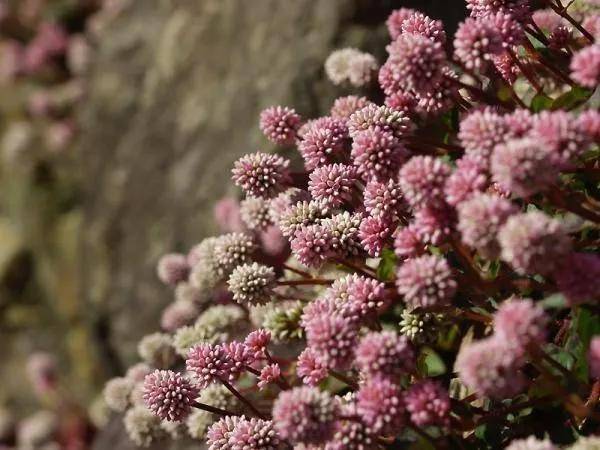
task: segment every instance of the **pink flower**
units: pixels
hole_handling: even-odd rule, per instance
[[[581,113],[577,119],[577,127],[586,135],[587,139],[596,143],[600,142],[600,113],[595,110],[591,109]]]
[[[350,96],[340,97],[335,100],[330,110],[330,114],[333,119],[339,119],[346,120],[355,112],[373,103],[365,97],[361,97],[354,95],[348,95]]]
[[[586,302],[591,302],[598,299],[600,291],[600,258],[598,255],[589,253],[570,253],[564,260],[553,274],[559,289],[566,297],[568,304],[574,305]]]
[[[174,286],[181,282],[187,281],[190,269],[185,255],[172,253],[162,256],[157,265],[157,274],[159,279],[164,283],[168,285]]]
[[[420,241],[417,232],[410,226],[397,229],[394,244],[394,250],[396,255],[402,260],[420,255],[424,250],[424,243]]]
[[[391,133],[385,132],[376,128],[366,130],[359,133],[355,136],[351,152],[351,156],[359,174],[366,182],[372,179],[381,180],[386,180],[394,176],[402,163],[406,160],[407,152],[405,148],[396,139]]]
[[[524,351],[531,347],[539,348],[546,342],[549,319],[541,306],[537,305],[530,299],[511,298],[501,304],[498,310],[494,315],[494,334],[497,338],[506,342],[512,347],[523,349]]]
[[[500,248],[497,238],[498,231],[510,216],[518,211],[517,207],[507,200],[498,196],[489,194],[476,194],[470,199],[462,203],[457,206],[458,216],[458,223],[457,228],[461,232],[462,240],[465,244],[473,248],[477,249],[481,256],[488,259],[494,259],[498,257],[500,253]]]
[[[600,337],[594,337],[590,343],[589,351],[588,355],[589,369],[590,376],[594,379],[600,379]]]
[[[358,414],[368,427],[369,427],[376,433],[380,433],[386,435],[396,435],[405,427],[405,407],[400,388],[397,384],[384,377],[375,376],[362,385],[356,395],[356,409]]]
[[[467,9],[469,9],[471,17],[485,17],[498,12],[504,12],[513,15],[518,21],[524,21],[530,17],[531,11],[529,0],[467,0]]]
[[[233,177],[232,178],[236,185],[240,186],[246,193],[258,197],[271,198],[283,191],[288,187],[291,182],[290,174],[288,169],[289,161],[280,156],[257,152],[252,154],[247,154],[236,161],[232,170]]]
[[[445,426],[449,425],[451,406],[451,401],[448,392],[440,383],[430,380],[424,380],[413,385],[409,388],[404,397],[406,409],[410,414],[410,420],[418,426],[429,426],[434,425]]]
[[[199,314],[198,309],[195,304],[189,301],[175,301],[164,309],[161,316],[161,328],[166,331],[173,332],[181,327],[192,323],[196,319]]]
[[[226,359],[230,362],[229,370],[230,376],[235,378],[244,372],[248,366],[251,366],[255,361],[254,357],[255,353],[252,349],[248,348],[244,343],[233,341],[221,345],[226,355]]]
[[[512,14],[502,11],[498,11],[497,13],[491,14],[484,19],[497,29],[502,39],[502,44],[505,48],[517,46],[521,44],[525,38],[525,32],[522,24],[517,21]]]
[[[222,232],[238,232],[243,231],[244,225],[241,219],[239,202],[235,198],[229,197],[224,197],[215,204],[213,211],[215,221]]]
[[[446,33],[445,33],[442,21],[433,19],[419,12],[415,12],[410,15],[401,23],[402,34],[417,34],[428,38],[439,43],[444,44],[446,40]]]
[[[396,180],[392,179],[385,181],[379,181],[371,178],[366,185],[363,193],[364,197],[364,205],[367,212],[370,216],[380,218],[385,218],[389,220],[393,220],[404,211],[404,203],[402,197],[402,192],[399,184]]]
[[[163,420],[179,422],[185,419],[191,412],[192,408],[192,404],[199,395],[199,390],[180,374],[169,370],[156,370],[145,377],[143,398],[147,406],[152,412]]]
[[[247,420],[245,417],[229,416],[224,416],[209,427],[206,434],[207,438],[207,445],[210,450],[218,450],[216,449],[228,450],[232,448],[229,444],[231,436],[237,424]]]
[[[571,241],[563,224],[557,220],[551,218],[538,210],[511,216],[499,230],[498,239],[501,249],[501,258],[509,264],[518,272],[522,274],[534,274],[538,273],[544,275],[550,274],[558,268],[571,251]]]
[[[448,165],[441,160],[430,156],[414,156],[402,167],[399,173],[399,178],[400,186],[408,203],[415,209],[421,208],[425,206],[438,206],[444,204],[444,186],[451,171]]]
[[[319,224],[329,213],[329,209],[327,205],[321,201],[311,200],[313,201],[300,201],[288,207],[280,213],[278,224],[284,236],[288,237],[292,237],[306,226],[315,225]],[[272,209],[271,214],[275,212]]]
[[[295,233],[291,241],[291,250],[301,264],[310,267],[317,267],[321,265],[323,261],[329,257],[331,253],[330,244],[331,246],[331,234],[322,225],[310,225],[306,226],[301,226]]]
[[[370,332],[361,339],[356,349],[355,365],[365,376],[370,377],[380,376],[387,377],[396,377],[413,371],[416,363],[416,356],[414,348],[406,336],[400,336],[391,331],[383,331],[381,332]]]
[[[503,40],[500,31],[491,20],[469,18],[460,24],[455,36],[454,45],[454,55],[467,69],[485,73],[489,67],[492,60],[493,56],[501,54],[503,50]]]
[[[407,92],[399,91],[388,93],[385,99],[385,105],[393,109],[401,111],[407,114],[414,114],[417,108],[418,103],[417,98],[412,94]],[[391,87],[385,80],[385,70],[383,75],[381,75],[384,80],[384,85]],[[387,91],[390,89],[385,89],[383,90]]]
[[[570,67],[571,71],[571,75],[574,80],[584,86],[593,89],[600,83],[600,45],[594,44],[577,52],[572,59]]]
[[[354,274],[340,279],[347,284],[346,289],[348,297],[347,302],[351,304],[353,309],[360,312],[362,316],[372,316],[383,310],[389,304],[389,299],[385,292],[385,287],[384,283],[371,278],[368,278]]]
[[[346,369],[350,364],[354,355],[355,346],[358,339],[358,327],[356,323],[338,314],[332,315],[325,315],[312,318],[306,325],[306,336],[308,346],[314,350],[317,360],[326,367],[333,369]]]
[[[549,37],[549,47],[555,50],[560,50],[568,47],[569,43],[573,37],[573,29],[567,26],[563,25],[554,29]]]
[[[485,159],[474,156],[465,156],[456,161],[457,168],[447,179],[444,187],[445,197],[448,204],[455,206],[471,197],[479,192],[483,192],[489,184]]]
[[[262,111],[260,115],[260,128],[264,135],[272,142],[279,145],[290,145],[294,143],[296,138],[296,133],[301,123],[301,117],[291,108],[279,106],[272,106]]]
[[[414,125],[411,120],[404,111],[384,106],[379,106],[371,103],[363,108],[358,110],[351,115],[348,120],[348,127],[351,138],[356,138],[361,132],[369,130],[387,133],[398,139],[402,138],[414,130]]]
[[[388,60],[391,69],[397,79],[403,79],[405,83],[405,88],[422,94],[429,93],[435,90],[444,77],[443,69],[447,64],[446,55],[442,45],[423,36],[412,34],[402,34],[386,48],[390,56]]]
[[[370,427],[369,427],[362,421],[351,419],[344,419],[337,422],[335,428],[335,432],[332,439],[326,443],[324,450],[356,450],[375,449],[378,447],[377,442],[377,436]],[[357,414],[355,404],[345,405],[342,409],[342,416],[355,417]]]
[[[387,19],[386,23],[391,39],[394,40],[400,36],[403,32],[402,27],[403,22],[413,14],[417,13],[417,11],[413,9],[407,8],[400,8],[392,12]]]
[[[286,447],[274,429],[274,425],[272,421],[255,418],[248,419],[242,418],[238,419],[230,433],[226,433],[229,441],[225,447],[220,444],[210,446],[211,450],[223,449],[224,450],[281,450]]]
[[[446,206],[434,208],[430,207],[424,207],[416,211],[414,219],[410,226],[417,236],[420,241],[426,244],[439,245],[447,240],[454,229],[456,220],[454,210]]]
[[[280,378],[281,374],[281,370],[278,364],[274,363],[274,364],[267,365],[262,369],[260,373],[258,385],[259,389],[262,389],[272,383],[276,380]]]
[[[328,373],[327,368],[318,361],[315,351],[310,347],[306,347],[302,353],[298,357],[296,368],[297,374],[302,380],[305,385],[312,386],[317,386],[321,381],[327,377]]]
[[[281,436],[292,444],[322,445],[332,437],[336,420],[339,413],[339,405],[328,392],[320,392],[317,388],[303,387],[298,387],[280,393],[274,404],[272,413],[275,428]]]
[[[334,119],[330,117],[320,119],[312,124],[302,136],[302,140],[298,144],[298,149],[305,162],[305,167],[309,172],[320,166],[335,162],[336,158],[340,157],[344,157],[349,141],[348,129],[346,125],[346,121],[342,119]]]
[[[565,164],[579,157],[589,149],[591,143],[587,136],[579,126],[575,116],[565,111],[544,111],[535,116],[531,137],[545,145],[559,163]]]
[[[461,121],[458,136],[462,145],[465,149],[467,155],[481,156],[486,161],[492,153],[497,144],[503,143],[506,139],[509,128],[504,118],[489,108],[472,112],[465,118]]]
[[[361,222],[359,230],[359,238],[364,249],[372,257],[378,257],[390,239],[394,231],[395,226],[393,222],[385,218],[377,217],[367,217]]]
[[[244,305],[257,305],[267,303],[273,299],[274,295],[273,289],[276,287],[276,275],[273,267],[255,263],[240,265],[234,268],[227,282],[229,291],[233,294],[233,300]]]
[[[346,202],[350,201],[357,181],[357,172],[355,167],[342,164],[333,164],[322,166],[317,168],[309,174],[309,191],[314,199],[322,201],[332,207],[336,207]]]
[[[331,256],[342,258],[359,256],[362,252],[362,248],[359,233],[359,228],[362,222],[362,213],[352,213],[345,211],[334,215],[330,218],[326,218],[321,221],[322,226],[330,237],[330,248]]]
[[[261,359],[265,357],[266,346],[270,343],[271,339],[271,333],[267,330],[263,329],[259,329],[249,333],[244,342],[245,346],[249,351],[253,352],[253,359]]]
[[[519,197],[528,197],[546,189],[556,180],[559,171],[556,162],[550,149],[537,139],[523,138],[509,141],[496,147],[491,159],[491,171],[493,180],[506,190]]]
[[[452,271],[445,258],[432,255],[426,255],[405,261],[398,269],[396,275],[396,284],[399,294],[404,297],[404,301],[410,309],[445,306],[450,304],[456,291],[457,285],[453,275]]]
[[[521,366],[522,355],[515,349],[507,345],[505,341],[492,337],[461,347],[456,360],[455,367],[461,381],[469,388],[480,394],[496,399],[510,398],[520,393],[526,386],[527,380],[520,370]]]
[[[206,343],[202,343],[191,348],[186,361],[186,367],[188,371],[192,372],[199,383],[199,388],[204,389],[214,382],[218,382],[222,380],[230,381],[234,378],[232,373],[233,363],[229,352],[222,345],[214,345]]]

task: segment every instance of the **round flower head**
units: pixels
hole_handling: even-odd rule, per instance
[[[240,187],[248,194],[257,197],[271,198],[283,191],[288,187],[291,182],[289,167],[289,161],[278,155],[256,152],[257,153],[247,154],[236,161],[232,170],[233,177],[232,178],[236,185]]]
[[[571,251],[571,241],[563,224],[557,220],[551,218],[541,212],[534,211],[511,216],[498,232],[498,239],[501,249],[501,258],[509,264],[518,272],[524,274],[539,274],[546,275],[552,273],[568,255]]]
[[[348,82],[354,86],[362,86],[370,82],[373,72],[377,70],[378,66],[376,60],[372,55],[360,51],[354,48],[345,48],[333,51],[327,59],[324,66],[327,76],[333,83],[337,85]]]
[[[531,14],[529,0],[467,0],[467,7],[470,11],[470,16],[475,17],[482,18],[498,12],[502,12],[510,14],[520,21],[523,21],[530,18]]]
[[[410,92],[397,91],[395,92],[390,92],[385,99],[385,105],[392,109],[401,111],[408,115],[415,113],[418,103],[417,98]],[[385,79],[385,69],[383,73],[380,70],[380,76],[383,80],[382,86],[383,85],[389,86]],[[390,88],[394,83],[392,79]],[[389,91],[389,87],[383,91]]]
[[[359,238],[364,249],[372,257],[378,257],[383,249],[390,239],[394,231],[394,224],[389,219],[378,217],[367,217],[361,221],[359,232]]]
[[[524,138],[509,141],[496,147],[491,157],[491,171],[493,180],[506,190],[519,197],[528,197],[544,190],[555,181],[558,174],[558,169],[550,151],[545,145],[538,140],[530,138]]]
[[[540,9],[533,12],[532,17],[533,20],[537,26],[546,32],[550,32],[563,23],[564,19],[560,16],[555,13],[551,8],[547,8],[545,9]]]
[[[449,166],[439,159],[428,156],[415,156],[410,159],[401,169],[399,173],[399,183],[406,200],[413,208],[417,209],[426,206],[431,206],[433,207],[444,204],[444,195],[443,191],[446,180],[451,172]]]
[[[301,118],[294,109],[280,106],[272,106],[262,111],[260,115],[260,128],[264,135],[272,142],[279,145],[290,145],[295,142],[296,132],[300,126],[301,122]]]
[[[449,418],[451,407],[451,401],[448,392],[440,383],[430,380],[425,380],[411,386],[406,393],[404,397],[406,408],[410,415],[410,421],[418,426],[428,426],[435,425],[444,426],[449,424]]]
[[[300,263],[308,267],[319,267],[323,262],[327,258],[331,255],[331,236],[328,230],[321,225],[309,225],[307,226],[301,226],[295,233],[293,238],[290,243],[292,252]]]
[[[498,310],[494,315],[494,334],[497,338],[505,341],[512,347],[524,349],[531,347],[540,347],[546,342],[547,332],[547,326],[550,320],[541,306],[537,305],[530,299],[509,299],[501,304]]]
[[[486,194],[479,193],[475,195],[470,199],[461,203],[457,206],[458,216],[458,223],[457,227],[461,234],[462,240],[466,245],[476,249],[480,253],[482,257],[489,259],[496,259],[500,253],[500,247],[497,240],[497,234],[500,228],[512,214],[517,213],[518,209],[511,202],[496,195]]]
[[[435,342],[441,330],[441,324],[443,324],[443,316],[439,314],[429,313],[424,313],[412,312],[405,309],[401,313],[401,320],[399,323],[399,333],[406,336],[412,342],[416,344],[425,344]]]
[[[237,424],[247,420],[244,416],[240,417],[236,416],[224,416],[209,427],[206,433],[206,442],[209,450],[233,450],[233,446],[229,444],[231,436]]]
[[[387,378],[377,376],[370,379],[364,384],[360,388],[356,395],[356,409],[358,414],[365,424],[376,433],[380,433],[386,435],[391,435],[396,434],[405,427],[405,416],[404,403],[399,386]]]
[[[191,282],[184,282],[178,284],[175,290],[175,302],[179,302],[190,303],[196,308],[206,305],[211,299],[210,293],[191,284]]]
[[[280,215],[279,226],[284,236],[288,237],[292,237],[301,229],[306,226],[320,223],[321,219],[327,216],[329,212],[328,206],[321,201],[311,200],[313,201],[301,201],[291,206]]]
[[[261,230],[267,227],[270,223],[270,205],[268,201],[259,197],[248,197],[240,202],[240,213],[241,219],[248,229],[253,230]]]
[[[502,36],[499,29],[495,27],[493,22],[489,20],[468,18],[461,23],[456,33],[454,42],[455,56],[467,69],[480,72],[484,72],[489,68],[493,56],[500,54],[503,50],[503,43]]]
[[[248,305],[263,304],[269,302],[273,296],[273,289],[276,284],[276,277],[274,269],[271,267],[255,263],[238,266],[232,271],[228,281],[229,290],[233,295],[233,299],[238,303]]]
[[[394,138],[392,134],[376,129],[369,129],[359,133],[355,138],[352,146],[351,155],[353,162],[357,169],[358,174],[366,181],[371,179],[386,180],[394,176],[402,163],[406,160],[407,152],[405,148]]]
[[[364,205],[367,212],[370,216],[392,220],[402,213],[404,209],[404,204],[402,200],[402,192],[399,183],[393,179],[385,181],[380,181],[373,179],[368,181],[363,192],[364,198]]]
[[[568,304],[573,305],[592,301],[598,299],[600,291],[600,256],[589,253],[571,253],[553,274],[559,289],[566,297]]]
[[[439,43],[444,44],[446,40],[446,33],[445,33],[442,21],[433,19],[419,12],[415,12],[410,15],[401,23],[402,34],[415,34],[423,36]]]
[[[221,236],[215,245],[214,252],[215,261],[218,267],[218,272],[224,276],[230,273],[235,267],[250,262],[250,257],[255,251],[257,246],[252,237],[245,233],[230,233]]]
[[[485,161],[483,158],[472,156],[466,156],[456,161],[457,168],[451,174],[446,181],[444,189],[446,202],[450,205],[455,206],[476,194],[485,190],[489,184]]]
[[[164,420],[171,421],[182,421],[189,415],[192,409],[192,404],[198,396],[199,392],[197,388],[184,378],[178,373],[168,370],[157,370],[145,377],[143,398],[148,408],[155,414]]]
[[[166,437],[166,431],[161,426],[161,419],[157,416],[148,410],[145,406],[139,405],[129,409],[125,415],[123,422],[128,436],[138,447],[149,447],[153,442]]]
[[[363,337],[356,348],[355,365],[366,377],[382,376],[387,377],[396,377],[413,371],[416,363],[416,356],[415,351],[411,343],[405,336],[401,336],[391,331],[383,331],[381,332],[372,332]]]
[[[387,47],[392,71],[397,79],[404,79],[405,90],[411,90],[421,94],[429,93],[435,90],[444,77],[443,69],[447,64],[446,55],[442,45],[423,36],[414,34],[402,34]]]
[[[394,253],[402,260],[420,255],[424,250],[424,243],[420,241],[418,234],[411,226],[400,228],[396,231],[394,242]]]
[[[122,377],[118,377],[112,379],[107,382],[103,390],[103,397],[107,406],[114,411],[121,412],[125,411],[129,405],[129,398],[134,386],[134,382],[128,378]]]
[[[310,171],[318,167],[335,161],[336,157],[343,157],[346,152],[347,145],[349,141],[348,130],[345,120],[326,117],[313,125],[302,135],[302,139],[298,144],[298,150],[304,160],[306,169]]]
[[[536,116],[526,109],[517,108],[512,112],[501,116],[504,121],[506,128],[506,135],[512,139],[528,137],[532,130],[535,123]]]
[[[292,444],[321,445],[332,437],[336,420],[339,413],[339,406],[335,399],[327,392],[320,392],[317,388],[303,387],[298,387],[280,393],[274,404],[272,414],[275,428],[281,437]]]
[[[160,368],[167,368],[175,361],[175,352],[172,346],[172,338],[168,334],[158,333],[154,333],[145,336],[141,339],[137,347],[138,353],[141,359],[152,366]]]
[[[560,50],[568,47],[569,43],[573,37],[573,30],[569,26],[562,25],[555,28],[550,35],[548,39],[549,41],[549,47],[555,50]]]
[[[229,354],[223,346],[202,343],[191,348],[186,361],[186,366],[187,370],[193,373],[198,383],[199,388],[204,389],[215,381],[232,379],[232,370],[233,362]]]
[[[354,350],[358,337],[358,327],[356,323],[338,314],[322,316],[313,318],[306,326],[306,333],[307,343],[314,351],[318,361],[328,368],[337,369],[344,369],[348,367],[351,362],[354,355]]]
[[[359,311],[362,316],[375,315],[387,305],[389,300],[385,293],[385,284],[374,279],[356,275],[348,275],[342,279],[346,284],[346,289],[348,297],[347,302],[352,306],[352,310]]]
[[[328,371],[326,367],[318,361],[315,351],[311,347],[306,347],[302,353],[298,357],[296,367],[297,375],[301,378],[303,383],[309,386],[317,386],[321,381],[327,377]]]
[[[504,11],[498,11],[497,13],[491,14],[482,20],[492,24],[496,28],[502,39],[502,44],[505,48],[509,47],[513,47],[521,44],[525,38],[525,34],[523,26],[510,14]]]
[[[394,40],[403,33],[402,26],[403,22],[408,18],[417,13],[417,11],[413,9],[407,8],[399,8],[401,9],[394,10],[388,17],[386,21],[386,25],[388,29],[391,39]]]
[[[253,354],[254,359],[260,359],[265,357],[266,346],[270,343],[271,339],[271,334],[268,330],[264,329],[259,329],[249,333],[244,342],[245,345]]]
[[[198,309],[194,303],[183,300],[184,301],[179,300],[172,303],[164,309],[161,318],[161,328],[166,331],[172,332],[181,327],[190,324],[195,320],[199,313]]]
[[[189,274],[190,268],[188,264],[186,256],[181,254],[167,254],[160,258],[157,267],[157,273],[160,280],[164,283],[168,285],[174,286],[181,282],[186,281]]]
[[[454,210],[448,207],[440,207],[434,208],[426,206],[416,211],[414,219],[410,226],[417,236],[420,241],[427,244],[439,245],[448,239],[454,228],[455,224],[455,214]]]
[[[407,260],[398,269],[396,275],[396,285],[399,293],[404,297],[404,301],[410,309],[443,306],[450,304],[457,288],[457,284],[453,277],[453,273],[445,258],[432,255],[425,255],[416,258]]]
[[[595,337],[591,340],[590,344],[588,356],[589,368],[589,372],[590,376],[594,379],[600,379],[600,337]]]
[[[558,162],[566,164],[571,160],[578,158],[590,147],[590,142],[587,136],[579,126],[575,116],[565,111],[544,111],[534,117],[536,118],[533,122],[532,137],[535,140],[543,143]]]
[[[510,398],[521,392],[526,386],[526,379],[520,371],[521,355],[504,341],[491,337],[462,347],[458,354],[455,365],[456,370],[462,383],[479,394],[496,399]]]
[[[272,222],[276,224],[280,222],[282,215],[288,211],[288,209],[299,202],[311,200],[308,192],[297,188],[290,188],[279,194],[274,198],[270,200],[270,208],[269,213]]]
[[[352,166],[341,164],[333,164],[322,166],[317,168],[309,174],[309,191],[314,199],[319,200],[332,207],[337,207],[351,199],[355,184],[357,180],[357,170]]]
[[[351,115],[348,120],[348,128],[351,137],[355,138],[362,132],[367,130],[382,131],[390,134],[394,137],[399,139],[407,135],[414,129],[414,125],[405,112],[385,106],[379,106],[371,103],[363,108],[358,110]]]
[[[253,350],[246,347],[244,343],[234,341],[221,344],[227,356],[227,359],[231,362],[230,371],[231,377],[236,378],[245,371],[247,367],[251,366],[255,361],[254,357],[255,353]]]
[[[134,366],[129,367],[126,373],[125,377],[132,381],[136,383],[144,381],[146,375],[150,374],[152,372],[152,368],[147,364],[142,362],[132,365]]]
[[[330,251],[332,256],[344,257],[349,256],[356,256],[360,254],[362,250],[361,243],[359,237],[359,229],[362,219],[362,214],[345,211],[335,215],[330,218],[323,219],[322,226],[330,237]]]
[[[333,119],[339,119],[346,120],[355,112],[373,103],[365,97],[361,97],[354,95],[348,95],[350,96],[340,97],[335,100],[330,110],[330,114]]]
[[[581,132],[587,136],[587,139],[596,143],[600,143],[600,112],[591,109],[581,113],[577,119],[577,125]]]
[[[518,77],[520,73],[520,69],[510,54],[506,50],[505,52],[492,56],[492,61],[497,72],[504,80],[510,84],[514,84]],[[516,57],[520,60],[519,56]]]
[[[264,366],[260,373],[259,380],[257,384],[260,390],[279,379],[281,376],[281,370],[279,364],[271,364]]]
[[[228,449],[235,450],[282,450],[287,448],[274,430],[274,426],[272,421],[255,418],[238,420],[228,437]]]
[[[336,423],[335,432],[332,439],[324,446],[324,450],[354,450],[377,449],[381,448],[377,443],[377,436],[370,427],[369,427],[362,421],[351,419],[342,419]],[[345,406],[342,410],[342,415],[351,417],[356,416],[356,406],[352,404]]]
[[[217,241],[218,243],[218,237],[210,237],[204,239],[199,243],[195,245],[188,251],[187,258],[188,264],[192,269],[200,263],[204,265],[210,265],[213,258],[214,248]]]
[[[597,87],[600,82],[600,44],[595,44],[584,48],[576,53],[572,59],[570,67],[571,71],[571,77],[583,86],[593,89]]]
[[[241,218],[239,209],[240,209],[239,201],[237,199],[230,197],[224,197],[215,204],[213,208],[213,216],[216,223],[222,232],[242,231],[244,227]],[[188,263],[192,266],[196,263],[189,260],[189,253],[188,255]],[[195,249],[193,247],[190,253]]]
[[[535,436],[529,436],[528,438],[515,440],[511,442],[509,446],[507,446],[505,450],[559,450],[559,448],[553,444],[550,440],[546,439],[542,440],[537,439]]]
[[[487,160],[496,146],[497,145],[504,142],[509,131],[505,118],[501,116],[488,107],[482,110],[477,110],[471,113],[460,122],[460,129],[458,134],[461,144],[465,149],[467,155],[482,156],[483,160]]]

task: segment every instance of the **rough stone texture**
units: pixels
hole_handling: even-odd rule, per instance
[[[89,81],[89,98],[82,112],[83,132],[80,148],[82,175],[86,184],[82,232],[82,295],[100,336],[107,335],[111,344],[104,350],[109,362],[130,363],[135,356],[135,344],[140,336],[157,328],[157,316],[172,294],[157,282],[153,268],[161,253],[187,248],[212,231],[212,203],[231,187],[228,180],[232,161],[245,152],[271,148],[257,130],[257,115],[263,108],[272,104],[294,105],[301,114],[312,115],[326,112],[334,97],[348,91],[334,87],[324,78],[322,64],[332,49],[349,45],[372,51],[383,60],[383,45],[388,38],[383,22],[392,9],[409,3],[380,0],[202,0],[146,0],[132,3],[101,33],[94,69]],[[444,2],[432,0],[412,2],[436,17],[448,17],[449,28],[463,12],[460,7],[439,5]]]

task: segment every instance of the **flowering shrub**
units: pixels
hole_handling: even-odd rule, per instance
[[[245,200],[224,199],[214,210],[225,234],[205,239],[184,254],[166,254],[158,263],[157,276],[175,291],[175,301],[164,310],[160,332],[144,337],[138,346],[142,362],[106,385],[106,401],[114,410],[125,411],[125,428],[138,446],[184,434],[206,441],[210,449],[358,449],[427,448],[598,449],[600,382],[600,263],[599,118],[592,95],[600,80],[600,48],[597,43],[600,15],[596,1],[578,2],[566,9],[560,0],[546,1],[548,9],[534,11],[528,0],[466,0],[471,16],[460,25],[451,50],[442,23],[410,9],[395,10],[386,22],[392,39],[382,66],[373,56],[353,48],[337,50],[324,67],[333,84],[370,87],[377,101],[354,94],[336,99],[328,116],[307,120],[291,107],[273,106],[261,112],[260,129],[274,145],[299,149],[296,161],[261,151],[242,156],[233,166],[233,182],[245,192]]]

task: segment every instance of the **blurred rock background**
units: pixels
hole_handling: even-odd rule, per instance
[[[258,131],[258,113],[271,104],[291,105],[307,117],[326,113],[335,97],[351,92],[327,82],[322,64],[332,50],[350,45],[375,54],[381,62],[388,37],[383,23],[391,10],[404,6],[418,8],[433,17],[443,19],[450,34],[465,14],[463,1],[409,0],[105,0],[103,4],[81,0],[20,0],[6,3],[13,10],[31,2],[40,8],[30,27],[24,19],[0,18],[1,35],[10,30],[14,39],[27,50],[43,22],[60,22],[70,37],[64,51],[40,73],[19,72],[5,78],[0,88],[1,133],[0,140],[0,353],[2,359],[0,401],[19,412],[34,409],[37,401],[24,380],[25,358],[35,350],[51,351],[57,359],[63,381],[79,404],[89,404],[105,380],[134,360],[138,338],[157,328],[160,310],[171,301],[169,292],[156,280],[154,266],[161,253],[186,249],[213,231],[212,204],[226,193],[235,194],[228,181],[232,162],[243,153],[271,147]],[[8,38],[4,38],[0,52],[0,72],[6,72]],[[100,437],[107,443],[121,442],[116,428]],[[58,104],[41,114],[49,101],[35,96],[44,90]]]

